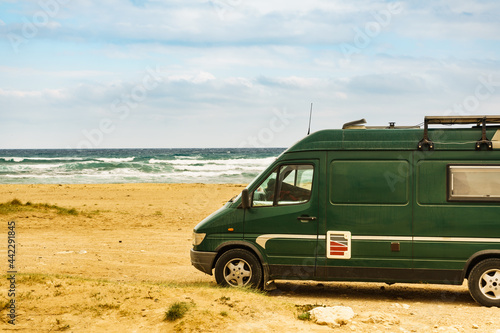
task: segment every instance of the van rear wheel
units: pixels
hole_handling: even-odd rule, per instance
[[[215,278],[218,284],[222,286],[241,287],[247,286],[254,287],[260,287],[262,280],[262,269],[259,261],[253,254],[248,251],[241,249],[231,249],[221,255],[215,265]]]
[[[500,307],[500,259],[494,258],[490,258],[482,261],[473,268],[468,279],[468,287],[471,295],[475,301],[484,306],[491,307],[493,306]]]

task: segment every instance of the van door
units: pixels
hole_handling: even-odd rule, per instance
[[[499,165],[500,155],[498,151],[442,151],[416,152],[416,203],[414,211],[414,266],[416,271],[427,272],[422,281],[461,284],[463,280],[463,271],[469,258],[486,250],[497,252],[500,248],[500,229],[499,216],[500,196]]]
[[[318,257],[319,265],[323,266],[318,274],[322,277],[328,279],[378,280],[388,282],[407,278],[411,279],[412,269],[412,170],[413,152],[367,151],[334,151],[328,153],[327,180],[328,185],[326,209],[327,214],[326,223],[320,226],[319,234],[324,235],[325,243],[320,243],[321,247]]]
[[[300,276],[305,278],[314,276],[316,264],[316,251],[318,239],[318,224],[322,218],[318,215],[319,195],[318,189],[320,170],[320,164],[318,158],[308,160],[298,160],[282,161],[256,186],[251,189],[251,208],[245,211],[244,238],[249,241],[255,243],[267,260],[270,270],[270,274],[272,278]]]

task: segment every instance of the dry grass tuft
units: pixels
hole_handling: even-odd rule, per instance
[[[74,208],[66,208],[55,205],[51,205],[47,203],[32,203],[29,201],[24,204],[18,199],[14,199],[4,203],[0,203],[0,214],[4,215],[9,214],[21,212],[32,211],[50,211],[55,212],[60,215],[72,215],[74,216],[79,215],[80,212]]]

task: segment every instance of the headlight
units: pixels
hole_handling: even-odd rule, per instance
[[[206,235],[206,233],[199,233],[193,232],[192,242],[194,246],[196,246],[200,244],[204,239]]]

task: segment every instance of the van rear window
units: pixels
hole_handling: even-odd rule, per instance
[[[500,165],[448,165],[448,200],[453,201],[500,201]]]

